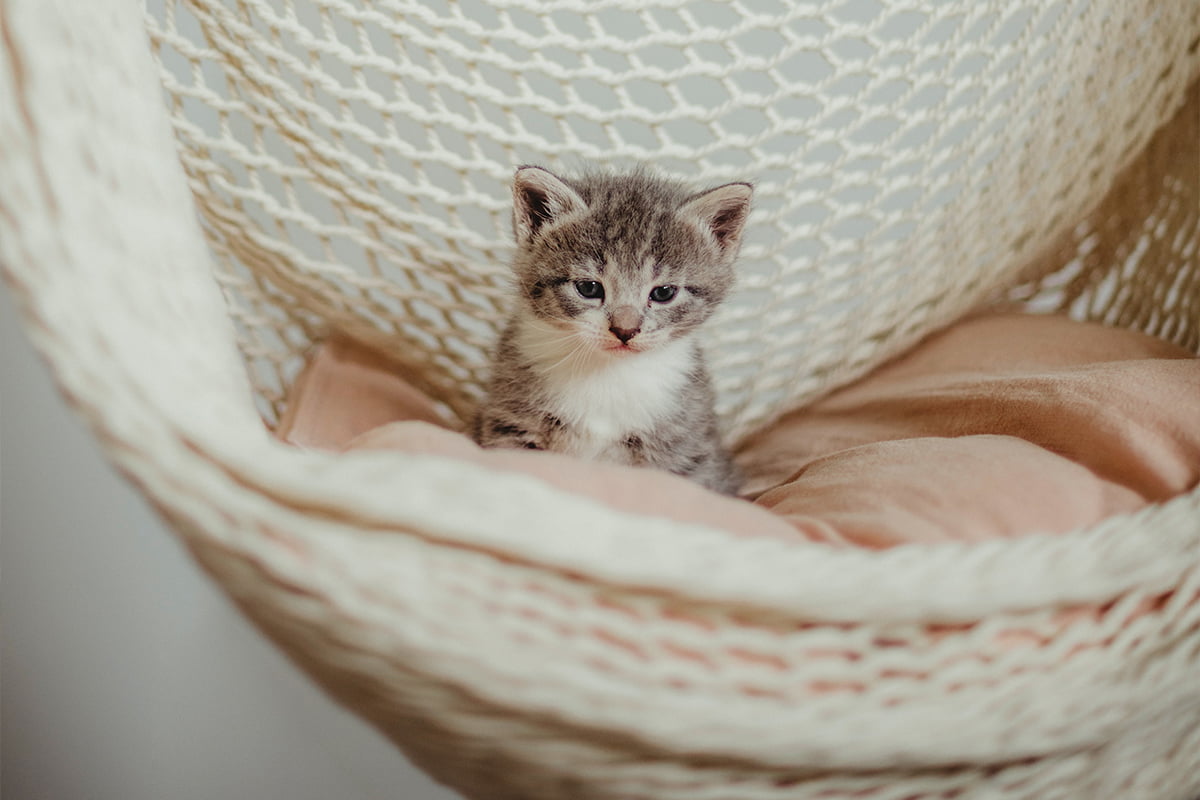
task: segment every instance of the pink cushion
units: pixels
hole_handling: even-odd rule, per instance
[[[457,458],[495,469],[524,471],[561,489],[575,492],[628,512],[663,516],[753,535],[795,536],[794,531],[783,519],[758,506],[717,495],[677,476],[657,471],[590,463],[552,453],[523,450],[483,450],[465,436],[447,429],[431,400],[394,375],[387,362],[349,341],[333,340],[318,349],[295,385],[276,435],[293,444],[331,450],[360,449],[389,449]]]
[[[974,540],[1034,533],[1063,532],[1185,492],[1200,483],[1200,361],[1178,348],[1140,334],[1052,317],[1008,315],[974,318],[926,340],[908,354],[816,404],[788,415],[742,443],[739,460],[748,477],[744,492],[807,532],[820,523],[822,540],[876,547],[919,541]]]
[[[921,343],[908,354],[808,408],[793,412],[741,442],[737,452],[751,503],[720,497],[674,476],[650,470],[587,463],[555,454],[531,451],[482,451],[466,438],[443,427],[433,402],[391,372],[384,362],[351,343],[333,340],[317,352],[295,387],[278,435],[297,445],[333,449],[369,447],[445,455],[499,469],[524,471],[559,488],[632,512],[703,523],[745,535],[796,536],[843,546],[887,547],[910,542],[966,540],[1068,531],[1188,490],[1200,483],[1200,361],[1178,348],[1140,334],[1050,317],[1003,315],[968,320]]]

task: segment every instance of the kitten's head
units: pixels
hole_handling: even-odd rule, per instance
[[[733,264],[738,252],[752,192],[749,183],[731,183],[694,194],[680,184],[640,172],[624,174],[594,174],[566,180],[538,167],[520,167],[515,176],[513,224],[517,245],[514,268],[523,304],[538,322],[577,339],[581,347],[623,355],[650,350],[690,333],[711,315],[733,285]]]

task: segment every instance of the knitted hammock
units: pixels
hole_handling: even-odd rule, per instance
[[[515,164],[646,163],[699,184],[753,178],[757,199],[735,296],[712,326],[710,357],[725,427],[734,438],[856,378],[965,313],[1002,302],[1140,330],[1200,352],[1200,5],[1191,0],[731,0],[362,0],[90,0],[7,0],[0,7],[0,255],[34,343],[115,464],[143,491],[198,560],[253,621],[329,693],[376,726],[432,775],[471,798],[1191,798],[1200,785],[1200,491],[1063,536],[865,551],[746,536],[589,505],[536,480],[432,456],[310,452],[273,439],[285,394],[312,346],[334,330],[393,355],[413,382],[462,422],[478,400],[507,295],[509,181]],[[1003,652],[988,643],[1010,628],[1031,631],[1042,645]],[[1104,612],[1063,627],[1056,611],[1092,603]],[[844,680],[861,691],[807,691]]]

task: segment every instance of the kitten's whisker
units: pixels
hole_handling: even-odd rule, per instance
[[[595,345],[580,335],[580,344],[571,352],[571,359],[568,364],[571,373],[574,378],[584,371],[584,367],[587,361],[586,355],[588,350]]]
[[[547,372],[553,371],[566,364],[570,370],[571,366],[576,358],[583,353],[587,346],[587,341],[580,336],[578,332],[571,332],[567,338],[575,340],[574,346],[561,358],[558,361],[546,368]]]

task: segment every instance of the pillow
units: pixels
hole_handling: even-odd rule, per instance
[[[1200,483],[1200,361],[1179,348],[1138,333],[1052,317],[1009,314],[974,318],[934,335],[897,360],[811,406],[790,413],[740,442],[735,456],[746,477],[743,501],[722,497],[675,476],[647,469],[588,463],[557,454],[534,451],[485,451],[446,425],[433,402],[392,372],[385,360],[346,340],[334,340],[318,349],[294,387],[277,435],[293,444],[328,449],[385,448],[459,458],[502,470],[524,471],[555,486],[628,511],[702,523],[744,535],[796,536],[836,545],[879,548],[914,542],[966,541],[1068,531],[1187,491]]]
[[[1200,481],[1200,360],[1169,344],[1138,333],[1047,316],[1005,315],[971,319],[929,338],[908,353],[855,384],[788,415],[741,443],[738,460],[747,477],[743,493],[806,531],[819,519],[826,540],[869,547],[1064,532],[1186,492]]]
[[[430,399],[396,376],[386,360],[348,340],[334,339],[317,349],[295,384],[276,434],[285,441],[301,446],[333,450],[360,449],[387,449],[457,458],[499,470],[524,471],[560,489],[573,492],[632,513],[658,515],[683,521],[699,523],[749,535],[795,536],[786,521],[757,506],[713,493],[683,478],[659,471],[585,462],[559,454],[526,450],[484,450],[464,435],[451,431]]]

